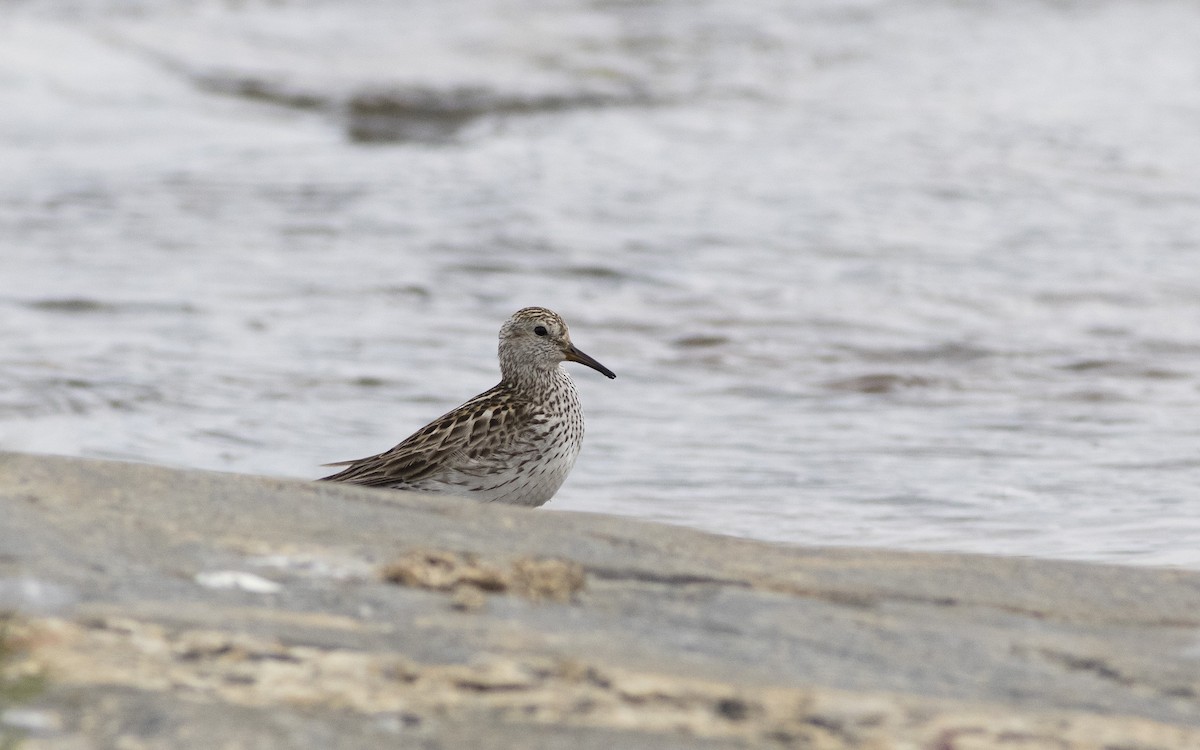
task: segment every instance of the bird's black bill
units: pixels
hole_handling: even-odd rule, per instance
[[[611,379],[615,379],[616,375],[606,367],[590,356],[579,350],[572,345],[566,352],[566,360],[581,363],[597,371]]]

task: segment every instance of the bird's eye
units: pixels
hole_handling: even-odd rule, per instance
[[[534,328],[534,333],[538,336],[546,336],[548,333],[546,327],[539,325]]]

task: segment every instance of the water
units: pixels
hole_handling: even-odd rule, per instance
[[[574,368],[590,421],[583,457],[550,509],[612,512],[803,545],[872,545],[1200,567],[1200,7],[1191,2],[730,2],[535,1],[81,2],[0,3],[0,448],[299,477],[320,476],[319,463],[377,452],[496,381],[495,331],[516,307],[541,303],[565,314],[579,346],[619,373],[616,381]]]

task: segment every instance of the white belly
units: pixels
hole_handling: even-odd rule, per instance
[[[548,416],[534,425],[508,449],[475,462],[463,462],[442,474],[422,481],[420,489],[466,497],[482,502],[496,502],[533,507],[543,505],[556,494],[575,464],[581,449],[583,433],[582,413],[576,408],[556,418]]]

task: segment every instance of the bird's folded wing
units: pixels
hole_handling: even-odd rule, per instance
[[[322,479],[371,486],[392,486],[421,481],[447,469],[464,468],[472,462],[495,451],[515,437],[515,409],[512,402],[495,398],[492,391],[488,391],[427,425],[390,450],[370,457],[336,463],[328,466],[348,466],[343,471]]]

